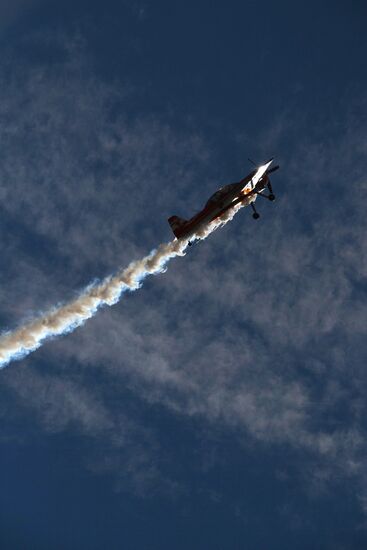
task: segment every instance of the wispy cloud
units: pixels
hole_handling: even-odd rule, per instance
[[[119,431],[113,417],[126,419],[130,435],[144,428],[119,401],[118,412],[111,409],[110,392],[126,389],[143,403],[159,403],[171,414],[194,419],[207,427],[220,425],[237,437],[257,445],[284,445],[300,454],[316,477],[355,476],[364,484],[365,444],[364,359],[367,353],[364,337],[367,314],[364,304],[366,265],[365,179],[354,154],[367,142],[363,129],[354,120],[344,122],[350,130],[341,136],[324,127],[325,141],[304,137],[291,144],[286,133],[298,133],[295,116],[265,130],[273,149],[285,151],[280,173],[273,177],[278,200],[272,207],[264,202],[261,222],[255,226],[244,210],[233,223],[204,244],[192,249],[183,262],[175,262],[162,280],[158,279],[145,291],[110,311],[104,311],[81,330],[65,339],[48,343],[37,355],[37,361],[56,366],[54,375],[36,368],[36,360],[2,374],[3,381],[42,418],[46,428],[68,429],[72,426],[88,436],[95,428],[95,436],[111,442]],[[121,92],[96,80],[73,51],[73,63],[63,62],[67,78],[61,78],[61,70],[39,68],[2,78],[0,108],[3,163],[0,167],[0,190],[3,214],[0,238],[4,267],[1,276],[2,322],[14,327],[23,311],[44,311],[58,301],[73,298],[72,290],[89,283],[90,272],[101,278],[115,268],[140,255],[170,234],[165,219],[173,213],[191,215],[215,188],[215,159],[204,137],[192,129],[184,132],[157,117],[128,117],[131,84]],[[127,440],[122,436],[109,446],[111,455],[90,460],[96,470],[122,465],[116,455]],[[159,474],[159,459],[150,471],[148,458],[140,465],[141,479]],[[92,371],[106,378],[98,390],[86,382]],[[153,442],[145,448],[146,456],[155,455]],[[74,369],[78,369],[79,383],[73,380]],[[125,447],[133,453],[139,443]],[[8,296],[18,296],[16,307]],[[116,104],[119,114],[112,118]]]

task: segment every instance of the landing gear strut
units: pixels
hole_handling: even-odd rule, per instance
[[[267,188],[268,186],[269,193],[268,198],[270,201],[274,201],[275,199],[275,195],[274,195],[270,181],[268,181]]]

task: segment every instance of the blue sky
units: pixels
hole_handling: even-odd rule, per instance
[[[72,334],[50,341],[33,354],[0,371],[1,454],[0,546],[7,549],[169,549],[364,549],[367,543],[366,412],[366,192],[366,9],[362,2],[172,2],[6,2],[0,8],[0,243],[2,254],[0,277],[0,320],[2,330],[8,330],[60,303],[73,299],[89,282],[106,276],[172,238],[166,219],[173,214],[190,218],[219,186],[241,179],[252,168],[247,158],[262,162],[274,155],[281,168],[272,179],[277,201],[257,203],[262,218],[255,222],[246,208],[230,224],[170,263],[166,274],[147,279],[141,290],[125,296],[118,305],[104,310]]]

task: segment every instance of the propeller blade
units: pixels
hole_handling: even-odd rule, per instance
[[[273,172],[274,172],[280,168],[280,167],[281,166],[277,165],[271,168],[267,171],[267,174],[269,174]]]

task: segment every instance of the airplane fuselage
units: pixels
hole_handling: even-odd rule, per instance
[[[183,220],[174,215],[168,220],[174,233],[177,238],[189,238],[198,234],[200,230],[221,216],[230,209],[241,203],[252,203],[256,198],[258,193],[261,193],[267,186],[269,182],[267,172],[272,161],[271,159],[268,163],[253,171],[247,176],[239,182],[227,185],[221,188],[209,198],[205,206],[201,211],[188,220]],[[272,172],[279,167],[274,167]]]
[[[251,197],[256,196],[256,192],[260,192],[267,186],[261,181],[252,189],[248,189],[247,192],[243,192],[244,184],[244,182],[229,184],[227,192],[216,200],[210,201],[210,199],[204,208],[190,219],[177,230],[176,238],[188,238],[196,234],[205,226],[223,215],[228,210],[232,208],[241,202],[248,201]],[[249,175],[249,181],[252,179]]]

